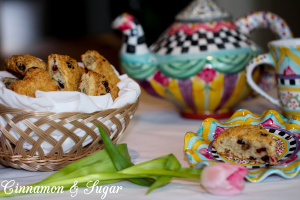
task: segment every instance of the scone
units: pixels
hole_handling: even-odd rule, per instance
[[[11,85],[20,79],[8,77],[3,77],[5,78],[1,78],[0,81],[2,81],[5,85],[7,89],[11,89]]]
[[[25,77],[21,80],[17,81],[11,85],[11,89],[17,93],[22,95],[26,95],[31,97],[35,97],[35,92],[38,90],[47,92],[50,91],[59,91],[58,87],[54,81],[52,79],[49,74],[45,69],[39,68],[30,68],[25,75]]]
[[[76,60],[66,55],[64,55],[52,54],[48,56],[48,70],[51,77],[56,83],[60,90],[65,91],[77,91],[79,84],[80,80],[84,70],[78,64]]]
[[[89,50],[80,56],[84,65],[87,69],[92,70],[100,74],[105,76],[110,82],[111,84],[116,85],[120,80],[112,67],[109,61],[97,52],[98,51],[93,50]]]
[[[118,87],[111,84],[109,82],[105,76],[95,72],[91,70],[87,70],[86,73],[85,73],[82,75],[79,87],[79,91],[88,95],[93,96],[106,95],[104,94],[110,93],[114,101],[118,96],[119,89]]]
[[[235,126],[227,129],[219,134],[216,139],[213,145],[218,154],[229,156],[234,156],[243,159],[248,159],[256,161],[259,163],[266,163],[272,165],[278,164],[278,161],[276,149],[276,143],[271,136],[268,131],[261,126],[255,125],[244,125],[242,126]]]
[[[21,55],[14,55],[11,57],[5,60],[5,64],[6,70],[10,72],[16,76],[20,78],[23,78],[28,70],[29,69],[33,67],[37,68],[41,68],[47,70],[47,66],[45,62],[36,57],[32,56],[28,54],[23,54]]]

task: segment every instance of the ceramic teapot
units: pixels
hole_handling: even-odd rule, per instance
[[[175,17],[175,22],[159,37],[157,41],[148,48],[146,43],[143,29],[134,16],[124,13],[115,19],[112,25],[123,32],[123,42],[120,53],[121,66],[129,76],[135,79],[145,91],[154,96],[171,101],[178,107],[182,116],[188,118],[203,119],[208,117],[225,118],[232,114],[231,108],[250,94],[251,91],[246,81],[245,68],[250,59],[263,52],[261,48],[249,39],[250,32],[258,28],[269,28],[280,38],[289,38],[293,35],[284,20],[274,13],[266,12],[254,12],[233,22],[230,15],[211,0],[194,0]],[[258,80],[259,72],[254,72],[254,79]]]

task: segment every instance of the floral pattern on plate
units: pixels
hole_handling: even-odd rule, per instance
[[[184,146],[185,151],[191,165],[198,168],[215,163],[219,161],[233,163],[246,166],[249,170],[248,175],[245,177],[252,182],[260,182],[272,174],[276,174],[286,178],[293,178],[299,173],[300,169],[299,139],[300,131],[300,117],[295,117],[290,120],[288,120],[276,111],[272,110],[267,110],[260,116],[249,111],[249,110],[242,109],[237,111],[227,120],[223,121],[219,121],[213,118],[209,118],[204,120],[200,128],[196,133],[190,132],[186,133],[185,137]],[[257,163],[232,157],[223,157],[216,155],[220,160],[218,160],[212,156],[212,143],[219,133],[230,127],[240,125],[248,125],[246,124],[263,125],[267,130],[272,129],[271,133],[275,139],[277,144],[277,151],[279,155],[279,164],[275,166],[267,166],[263,164],[257,164]]]

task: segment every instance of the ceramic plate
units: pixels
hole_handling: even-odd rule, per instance
[[[224,162],[242,165],[249,169],[248,175],[245,177],[252,182],[260,182],[272,174],[276,174],[286,178],[293,178],[299,173],[300,169],[299,139],[300,131],[300,117],[295,117],[289,121],[274,110],[265,111],[261,116],[254,114],[247,110],[240,110],[234,113],[230,119],[221,122],[213,118],[209,118],[204,121],[197,133],[189,132],[185,134],[185,151],[189,159],[190,164],[195,167],[200,168],[218,162]],[[276,142],[276,149],[279,156],[279,163],[275,166],[269,166],[265,164],[259,164],[253,161],[246,159],[239,159],[235,157],[220,156],[214,149],[212,145],[217,135],[221,132],[230,127],[240,125],[245,125],[250,124],[261,125],[265,127],[273,137]]]

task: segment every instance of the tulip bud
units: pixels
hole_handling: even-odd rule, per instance
[[[248,172],[247,168],[244,167],[239,165],[226,163],[216,163],[216,164],[205,167],[202,172],[200,180],[202,186],[210,193],[215,195],[224,196],[230,196],[235,195],[241,193],[245,185],[245,181],[244,179]]]

